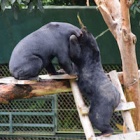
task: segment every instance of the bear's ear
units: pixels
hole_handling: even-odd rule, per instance
[[[76,60],[80,58],[81,54],[81,50],[80,45],[76,36],[75,35],[71,35],[69,40],[70,44],[70,56],[72,60]]]

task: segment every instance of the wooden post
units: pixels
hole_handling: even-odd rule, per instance
[[[92,125],[90,121],[88,116],[88,112],[83,114],[82,112],[86,112],[81,110],[85,109],[83,110],[85,110],[86,106],[84,102],[81,94],[78,87],[76,82],[74,81],[76,80],[70,80],[70,84],[71,84],[72,91],[76,105],[79,115],[81,123],[82,123],[82,125],[86,138],[86,140],[95,140],[94,138],[95,136],[94,131],[92,127]]]
[[[119,81],[118,76],[116,71],[111,71],[109,74],[111,80],[114,85],[118,90],[121,96],[121,102],[126,103],[127,102],[122,89],[121,85]],[[135,130],[135,129],[131,115],[129,110],[125,110],[127,111],[120,111],[122,112],[122,116],[126,126],[127,132],[134,132]]]

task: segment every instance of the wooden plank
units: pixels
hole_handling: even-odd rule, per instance
[[[109,74],[111,80],[114,85],[118,90],[121,96],[121,102],[126,103],[126,99],[123,92],[122,87],[118,78],[117,72],[115,71],[111,71]],[[135,129],[131,115],[129,111],[122,111],[123,120],[124,120],[127,130],[127,132],[134,132],[135,130]]]
[[[34,84],[38,82],[39,81],[54,80],[62,80],[75,79],[78,77],[74,75],[63,74],[61,75],[39,75],[36,79],[32,80],[18,80],[13,77],[8,77],[2,78],[0,79],[0,83],[6,84],[10,84],[23,85]]]
[[[80,113],[83,115],[88,115],[89,112],[89,108],[87,106],[83,106],[85,107],[79,108],[80,109]]]
[[[90,140],[140,140],[140,131],[136,131],[138,132],[134,132],[123,134],[112,135],[108,137],[102,137],[104,136],[96,137]]]
[[[11,84],[33,84],[37,81],[33,80],[19,80],[12,78],[14,77],[5,77],[7,78],[2,78],[0,79],[0,83]],[[78,77],[75,75],[61,74],[63,75],[39,75],[40,80],[45,80],[54,79],[58,80],[56,79],[74,79]],[[119,80],[121,83],[122,85],[123,83],[123,72],[118,72],[118,76]],[[140,70],[138,71],[139,73],[139,79],[140,77]],[[9,80],[7,79],[9,78]]]
[[[125,111],[130,110],[135,108],[135,106],[134,102],[125,102],[127,103],[121,102],[115,110],[116,111]]]
[[[1,78],[0,81],[0,83],[7,84],[16,84],[20,85],[33,84],[37,83],[37,81],[33,80],[18,80],[13,77],[4,77],[6,78]]]
[[[78,77],[75,75],[61,74],[63,75],[39,75],[39,79],[40,78],[43,80],[51,80],[49,79],[54,80],[67,79],[76,79]]]
[[[85,110],[81,108],[86,108],[86,106],[84,102],[81,94],[78,87],[76,82],[74,81],[76,80],[70,80],[70,84],[71,84],[72,91],[74,98],[77,109],[79,114],[80,120],[82,124],[83,129],[87,140],[92,140],[90,139],[94,140],[93,137],[95,137],[94,131],[92,127],[92,125],[87,114],[85,115],[84,116],[81,112],[81,110]]]

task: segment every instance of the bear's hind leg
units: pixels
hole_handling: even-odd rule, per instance
[[[27,63],[25,60],[25,64],[23,61],[22,65],[18,66],[17,65],[13,72],[13,76],[17,79],[22,80],[26,80],[39,79],[37,78],[39,73],[42,69],[43,68],[43,64],[42,59],[37,56],[33,55],[32,57],[28,58],[28,59]]]
[[[112,127],[110,126],[110,122],[113,112],[111,107],[109,106],[107,106],[103,104],[99,105],[99,104],[97,105],[96,103],[96,105],[92,103],[91,104],[90,110],[89,112],[89,116],[90,120],[93,125],[94,126],[103,133],[100,134],[104,136],[108,136],[112,135],[113,131]]]
[[[55,68],[51,62],[49,64],[48,63],[46,67],[45,67],[48,73],[48,74],[53,75],[57,75],[58,74],[55,69]]]

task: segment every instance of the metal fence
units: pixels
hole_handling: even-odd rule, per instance
[[[84,137],[80,136],[70,136],[72,137],[68,136],[20,136],[16,135],[18,136],[11,136],[1,137],[0,135],[0,139],[3,140],[86,140]]]
[[[85,139],[80,121],[73,97],[71,93],[59,93],[59,94],[51,96],[46,96],[29,99],[21,99],[12,101],[8,104],[0,104],[0,139],[3,140],[83,140]],[[116,133],[120,132],[121,131],[117,128],[117,124],[122,124],[123,122],[120,112],[115,112],[113,116],[111,121],[111,125],[114,129]],[[121,65],[103,65],[104,69],[107,73],[108,72],[115,69],[116,70],[121,71]],[[0,65],[0,77],[6,76],[10,76],[7,65]],[[41,74],[45,74],[46,72],[44,69],[41,73]],[[89,105],[85,97],[84,99],[87,105]],[[98,133],[97,129],[95,133]]]

